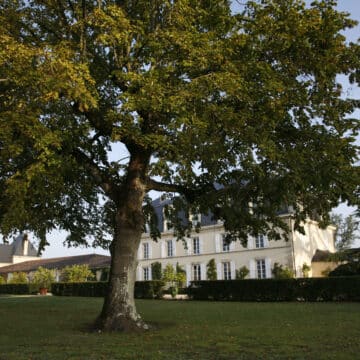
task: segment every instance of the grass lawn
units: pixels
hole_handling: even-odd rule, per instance
[[[48,297],[0,297],[0,360],[42,360],[65,359],[69,360],[134,359],[178,359],[214,360],[258,359],[360,359],[360,303],[242,303],[220,302],[157,301],[146,300],[137,302],[138,308],[145,320],[156,325],[156,329],[141,335],[90,333],[86,330],[101,310],[102,299],[94,298]]]

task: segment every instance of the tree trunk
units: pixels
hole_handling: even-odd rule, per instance
[[[142,320],[136,309],[134,298],[134,290],[137,262],[137,253],[143,229],[143,213],[142,208],[144,196],[146,191],[142,176],[147,165],[143,158],[132,157],[130,162],[126,184],[117,201],[117,209],[115,221],[115,233],[113,241],[110,248],[111,254],[111,265],[109,281],[109,287],[106,295],[101,313],[96,322],[96,329],[104,331],[122,331],[126,332],[147,330],[149,328]]]

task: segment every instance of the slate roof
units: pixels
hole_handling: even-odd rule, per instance
[[[22,256],[37,257],[37,251],[36,249],[30,241],[27,242],[28,246],[27,253],[27,255],[24,255],[24,250],[23,246],[24,236],[28,236],[25,234],[19,234],[14,240],[11,244],[0,244],[0,263],[12,263],[12,257],[15,256]]]
[[[20,234],[22,235],[17,236],[14,241],[11,245],[13,248],[13,255],[18,256],[24,256],[23,253],[23,241],[25,236],[28,236],[24,234]],[[27,256],[38,256],[37,253],[37,251],[30,241],[28,241],[28,249]]]
[[[36,271],[39,266],[49,269],[61,269],[67,266],[78,265],[88,265],[90,269],[94,269],[101,268],[110,267],[111,256],[109,256],[94,254],[84,255],[63,257],[55,258],[43,259],[28,261],[2,267],[0,267],[0,274],[5,274],[15,272],[27,272]]]

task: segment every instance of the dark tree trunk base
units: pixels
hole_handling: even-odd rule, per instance
[[[149,330],[150,326],[141,319],[135,320],[125,317],[118,318],[110,317],[104,319],[100,316],[96,321],[93,327],[94,331],[99,332],[114,332],[137,333],[141,333]]]

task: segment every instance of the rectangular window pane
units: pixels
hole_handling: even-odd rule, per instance
[[[231,271],[230,262],[225,262],[221,265],[223,265],[223,276],[224,280],[231,280]]]
[[[168,240],[167,243],[167,255],[168,257],[172,257],[173,255],[173,244],[172,240]]]
[[[261,259],[256,261],[257,265],[257,277],[260,279],[266,278],[266,274],[265,259]]]
[[[144,269],[143,267],[143,275],[144,281],[148,281],[149,279],[149,267],[145,267]]]
[[[143,257],[144,259],[148,259],[149,257],[149,243],[144,243],[143,246]]]
[[[222,237],[222,250],[223,252],[227,252],[230,251],[230,244],[226,241],[225,234],[223,234]]]
[[[200,254],[200,242],[198,237],[194,237],[196,238],[193,238],[193,253],[196,254]]]
[[[201,279],[201,271],[200,264],[194,264],[192,267],[192,277],[194,281],[202,280]]]
[[[264,246],[264,235],[260,235],[258,236],[257,236],[255,240],[256,248],[263,248]]]

